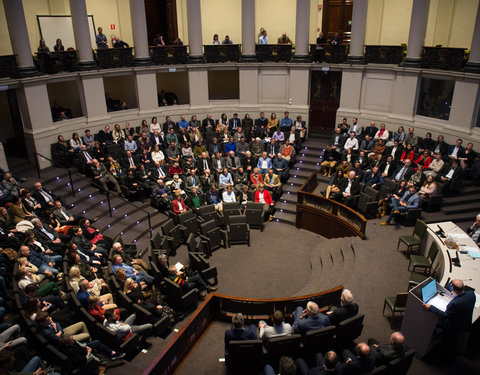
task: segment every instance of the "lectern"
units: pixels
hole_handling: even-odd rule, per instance
[[[426,280],[409,291],[408,295],[406,308],[402,323],[401,330],[405,337],[405,342],[410,348],[414,349],[417,354],[422,357],[432,348],[438,343],[439,337],[435,333],[435,329],[439,320],[437,315],[423,307],[422,289],[433,280],[431,277]],[[452,294],[445,288],[437,282],[435,282],[438,294],[447,298],[453,298]]]

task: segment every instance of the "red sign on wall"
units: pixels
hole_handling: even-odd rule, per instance
[[[115,30],[115,24],[111,24],[110,26],[111,30]]]

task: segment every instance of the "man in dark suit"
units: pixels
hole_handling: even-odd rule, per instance
[[[215,130],[215,121],[216,120],[212,119],[212,115],[209,113],[208,113],[206,118],[202,120],[202,129],[204,133],[209,132],[214,132]]]
[[[341,306],[336,308],[332,307],[331,311],[327,312],[331,325],[337,325],[341,322],[356,315],[358,312],[358,305],[354,301],[352,293],[347,289],[343,289],[341,297]]]
[[[448,151],[447,156],[452,160],[457,160],[460,158],[464,158],[465,156],[465,149],[462,145],[462,139],[457,139],[455,145],[451,145],[448,147]]]
[[[113,135],[110,129],[110,126],[106,124],[105,128],[98,133],[98,139],[100,143],[104,146],[113,144]]]
[[[168,181],[169,177],[168,172],[164,165],[164,162],[158,162],[158,161],[154,163],[154,166],[151,171],[152,175],[152,179],[157,182],[159,179],[163,179],[164,181]]]
[[[335,134],[333,134],[333,135],[330,142],[331,149],[339,153],[343,150],[343,146],[345,142],[346,138],[344,136],[341,131],[341,128],[337,127],[335,130]]]
[[[354,355],[350,350],[346,349],[343,352],[343,357],[345,361],[344,371],[348,374],[363,374],[370,373],[374,369],[375,365],[375,358],[370,347],[366,343],[362,342],[356,346],[357,355]]]
[[[78,225],[79,221],[84,218],[82,215],[73,215],[64,207],[63,206],[61,202],[57,200],[57,201],[54,202],[54,206],[53,213],[55,219],[59,221],[60,225],[64,226],[65,225]]]
[[[166,116],[166,122],[162,124],[162,129],[164,134],[167,134],[172,127],[175,131],[176,129],[176,123],[171,120],[170,116]]]
[[[382,161],[379,167],[383,177],[389,177],[391,178],[394,172],[397,168],[396,162],[395,161],[391,155],[388,155],[385,161]]]
[[[123,157],[122,164],[122,165],[125,170],[132,169],[136,169],[138,165],[138,159],[136,155],[132,155],[132,152],[130,151],[126,151],[126,155],[124,159]]]
[[[338,375],[343,374],[343,365],[339,363],[337,357],[337,355],[334,350],[326,352],[325,357],[321,353],[317,353],[315,357],[316,361],[316,367],[309,369],[307,364],[302,358],[298,358],[295,362],[298,370],[301,375]]]
[[[35,238],[41,243],[50,249],[57,253],[61,253],[64,246],[62,242],[60,237],[54,229],[47,225],[45,227],[42,223],[39,218],[35,218],[31,220],[35,228],[34,229]]]
[[[319,309],[317,304],[313,301],[309,301],[305,309],[299,305],[292,314],[294,319],[294,323],[292,327],[295,333],[299,333],[302,334],[309,331],[329,326],[330,322],[327,316],[323,314],[319,313]]]
[[[208,150],[209,154],[213,156],[214,155],[218,152],[222,153],[223,151],[223,144],[218,142],[218,140],[215,136],[212,141],[213,142],[208,145]]]
[[[411,160],[409,159],[405,159],[403,163],[403,165],[399,165],[397,169],[394,173],[393,172],[392,178],[397,182],[403,179],[409,180],[411,176],[415,173],[415,169],[411,166]]]
[[[429,304],[424,304],[424,307],[440,317],[440,325],[443,329],[443,340],[444,344],[443,349],[446,355],[450,357],[455,354],[455,347],[457,340],[461,337],[463,333],[470,330],[472,323],[472,316],[476,298],[474,293],[472,290],[465,292],[463,280],[455,279],[451,282],[453,298],[447,306],[445,311],[442,311],[435,307]]]
[[[459,165],[458,160],[452,160],[451,166],[445,165],[441,174],[436,179],[443,183],[441,190],[441,194],[449,196],[456,195],[459,191],[462,185],[463,169]]]
[[[391,146],[387,147],[385,154],[386,156],[390,155],[394,158],[393,159],[397,161],[400,160],[402,154],[404,149],[402,144],[397,140],[394,140],[394,142],[393,146]]]
[[[88,166],[92,163],[93,157],[89,150],[88,150],[86,145],[82,145],[79,154],[80,161],[81,167],[84,170],[88,170]]]
[[[241,127],[241,121],[238,117],[238,113],[234,113],[232,118],[228,120],[228,129],[230,133],[232,133],[239,127]]]
[[[394,332],[390,337],[390,340],[388,344],[381,344],[376,340],[372,338],[368,340],[368,344],[373,352],[375,359],[375,366],[385,365],[391,361],[396,359],[405,357],[406,350],[405,345],[405,339],[402,333],[398,332]]]
[[[437,138],[437,142],[435,142],[434,148],[435,149],[431,150],[431,155],[433,158],[436,153],[440,153],[442,156],[442,160],[445,156],[446,157],[448,150],[448,144],[444,141],[444,137],[441,135],[440,134]]]
[[[355,177],[355,172],[350,170],[349,174],[349,178],[342,180],[341,187],[339,185],[340,191],[335,194],[334,199],[335,200],[348,206],[352,207],[354,203],[354,196],[360,194],[361,188],[359,182]]]
[[[202,152],[201,156],[197,161],[197,167],[200,174],[201,175],[203,175],[206,169],[210,170],[212,169],[212,165],[211,161],[206,152]]]
[[[260,115],[261,116],[257,119],[255,119],[255,137],[259,137],[263,139],[265,137],[265,133],[268,122],[268,119],[264,116],[264,112],[261,112]]]
[[[48,208],[52,208],[54,205],[54,201],[59,199],[53,194],[53,193],[44,189],[43,188],[41,183],[37,181],[34,185],[34,189],[35,189],[32,194],[33,198],[39,203],[40,203],[43,209]]]
[[[229,342],[233,340],[256,340],[257,338],[256,330],[255,325],[251,324],[248,329],[244,329],[244,319],[242,313],[235,313],[232,318],[232,323],[233,325],[231,329],[225,331],[225,346],[228,347]]]
[[[373,120],[370,124],[370,126],[365,128],[364,131],[364,136],[369,135],[372,140],[375,136],[378,130],[378,129],[376,126],[374,121]]]

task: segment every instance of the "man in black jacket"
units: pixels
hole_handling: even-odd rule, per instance
[[[451,162],[451,166],[445,165],[441,174],[436,179],[444,183],[441,189],[441,194],[449,196],[456,195],[459,191],[462,185],[463,170],[456,159]]]
[[[395,332],[390,336],[389,344],[381,344],[376,340],[372,338],[368,340],[368,344],[373,352],[375,360],[375,366],[380,366],[389,363],[389,362],[398,358],[404,358],[406,350],[405,345],[405,340],[403,334],[399,332]]]
[[[337,325],[341,322],[356,315],[358,312],[358,304],[355,303],[351,291],[347,289],[343,289],[341,297],[341,306],[336,308],[332,307],[332,309],[326,313],[329,318],[332,325]]]
[[[349,174],[349,178],[342,180],[339,192],[335,194],[334,199],[335,200],[348,206],[351,207],[354,205],[354,196],[359,195],[361,190],[359,182],[355,177],[355,172],[350,170]]]

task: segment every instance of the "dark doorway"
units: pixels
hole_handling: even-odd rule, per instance
[[[344,42],[350,42],[351,36],[351,24],[353,8],[353,0],[324,0],[323,5],[322,30],[327,39],[331,38],[335,32],[339,32]]]
[[[23,124],[20,112],[15,89],[9,89],[1,93],[2,111],[4,114],[4,130],[1,141],[4,143],[5,152],[7,156],[13,156],[27,159],[29,155],[27,154]]]
[[[176,0],[145,0],[145,5],[147,29],[148,39],[149,45],[152,45],[155,35],[158,34],[163,35],[166,45],[171,44],[178,36],[176,5]]]
[[[341,72],[333,71],[312,71],[311,76],[311,89],[309,117],[310,130],[333,130],[335,127],[335,123],[336,113],[339,106],[341,86],[342,74]]]

